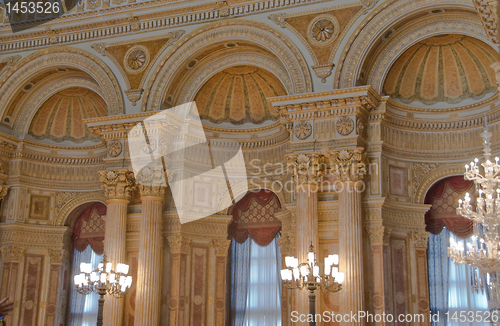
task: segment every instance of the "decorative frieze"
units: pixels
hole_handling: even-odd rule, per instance
[[[125,169],[116,169],[118,170],[102,171],[99,172],[99,180],[103,183],[102,187],[104,190],[105,196],[109,199],[121,199],[130,200],[131,194],[135,187],[135,180],[133,172],[129,170]]]
[[[474,5],[481,19],[482,23],[487,35],[493,43],[499,44],[498,33],[498,21],[497,4],[497,0],[473,0]]]
[[[353,148],[353,149],[330,151],[329,150],[328,155],[330,162],[330,172],[334,174],[341,182],[352,181],[358,181],[362,180],[365,174],[367,173],[365,161],[365,156],[366,156],[363,152],[363,148]]]

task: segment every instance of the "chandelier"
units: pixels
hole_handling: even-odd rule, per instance
[[[331,292],[337,292],[341,290],[341,285],[344,280],[344,273],[339,271],[338,267],[339,259],[339,255],[330,255],[324,259],[324,263],[323,274],[320,274],[320,268],[317,264],[313,244],[311,243],[307,257],[309,261],[300,263],[298,259],[292,256],[285,257],[285,261],[286,269],[281,270],[281,275],[284,285],[290,289],[305,289],[309,290],[310,309],[309,314],[315,316],[315,289],[321,289],[323,293]],[[310,322],[310,325],[315,325],[315,322]]]
[[[127,289],[132,285],[132,276],[128,276],[129,266],[125,264],[119,263],[116,266],[116,270],[113,269],[113,264],[108,261],[105,253],[103,256],[102,263],[98,263],[98,269],[92,270],[92,264],[83,262],[80,265],[80,269],[81,273],[74,276],[74,282],[76,287],[76,291],[84,295],[94,292],[100,295],[98,313],[97,326],[102,326],[104,299],[104,295],[108,294],[118,298],[123,297]]]
[[[465,179],[473,181],[475,185],[477,196],[474,205],[469,192],[465,195],[464,200],[460,200],[456,213],[473,221],[474,234],[471,238],[472,242],[465,245],[463,241],[459,242],[451,240],[447,255],[457,264],[469,264],[472,268],[472,286],[475,291],[483,290],[488,286],[490,309],[500,309],[500,301],[500,251],[500,190],[499,186],[500,178],[500,171],[499,158],[491,159],[491,132],[489,132],[486,125],[484,131],[481,135],[484,141],[484,162],[480,163],[476,157],[469,165],[465,165]],[[483,281],[481,274],[487,275],[487,280]]]

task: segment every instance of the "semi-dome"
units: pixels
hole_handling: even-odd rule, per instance
[[[98,94],[91,90],[80,87],[71,87],[55,94],[45,101],[34,116],[29,129],[29,134],[38,139],[50,139],[57,142],[68,140],[76,143],[80,143],[86,140],[91,140],[98,141],[99,139],[89,133],[84,123],[83,119],[103,116],[107,116],[107,107],[105,102]]]
[[[263,69],[251,66],[236,66],[221,71],[213,76],[204,84],[196,95],[195,100],[201,119],[206,119],[213,123],[217,123],[228,122],[237,125],[248,123],[259,124],[267,120],[277,120],[278,116],[277,112],[267,104],[266,98],[287,95],[286,91],[279,79],[272,74]]]
[[[385,81],[384,88],[385,93],[402,102],[407,103],[417,101],[426,104],[434,104],[438,102],[444,102],[455,104],[467,99],[475,99],[496,91],[496,81],[493,69],[489,66],[497,61],[497,53],[489,46],[483,42],[468,36],[447,34],[428,38],[416,44],[403,53],[392,66]]]

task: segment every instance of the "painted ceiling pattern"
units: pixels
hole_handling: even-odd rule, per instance
[[[279,116],[276,111],[269,106],[266,100],[269,97],[282,96],[287,94],[285,89],[279,80],[272,74],[262,69],[251,66],[237,66],[223,70],[215,75],[203,85],[197,94],[195,100],[201,119],[206,119],[213,123],[229,122],[236,125],[247,123],[259,124],[267,120],[277,120]]]
[[[440,102],[446,102],[452,104],[458,103],[465,99],[473,99],[481,97],[496,90],[494,70],[489,66],[497,61],[495,51],[483,42],[467,36],[447,34],[428,38],[416,44],[410,48],[399,57],[390,70],[384,85],[385,93],[405,103],[416,101],[430,105]]]
[[[39,109],[32,120],[28,133],[37,139],[50,139],[57,142],[68,140],[76,143],[80,143],[86,140],[92,140],[97,141],[100,139],[91,135],[85,125],[83,119],[99,117],[108,115],[106,103],[98,94],[91,90],[80,87],[71,87],[51,96]]]

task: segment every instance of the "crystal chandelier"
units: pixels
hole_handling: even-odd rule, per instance
[[[103,256],[102,263],[98,263],[98,269],[92,270],[92,264],[83,262],[80,265],[80,274],[74,276],[74,282],[76,286],[76,291],[84,295],[94,292],[100,295],[98,313],[97,326],[102,326],[104,299],[104,295],[108,294],[118,298],[123,297],[127,289],[132,285],[132,276],[128,276],[129,266],[125,264],[118,263],[116,266],[116,270],[113,270],[113,264],[107,261],[105,253]]]
[[[310,309],[309,314],[315,316],[315,289],[321,289],[323,293],[331,292],[337,292],[341,290],[341,285],[344,280],[344,273],[339,271],[338,267],[339,259],[339,255],[330,255],[324,259],[324,263],[323,274],[320,274],[320,268],[317,264],[313,245],[311,243],[308,254],[308,261],[300,263],[297,258],[290,256],[285,257],[285,261],[286,269],[281,270],[281,275],[284,285],[290,289],[305,289],[309,290]],[[315,322],[310,322],[309,325],[315,325]]]
[[[477,291],[483,291],[487,285],[489,292],[489,301],[490,309],[500,309],[500,303],[500,257],[500,190],[499,186],[500,178],[500,171],[499,158],[491,159],[491,132],[489,132],[486,125],[485,130],[481,135],[484,141],[484,162],[480,163],[476,157],[470,165],[466,165],[465,179],[474,181],[477,194],[477,199],[473,205],[470,193],[466,193],[464,200],[459,199],[459,205],[456,213],[473,221],[474,234],[471,238],[472,241],[464,245],[464,241],[451,241],[448,250],[448,256],[457,264],[468,264],[473,268],[471,277],[473,289]],[[487,275],[485,284],[481,275]]]

